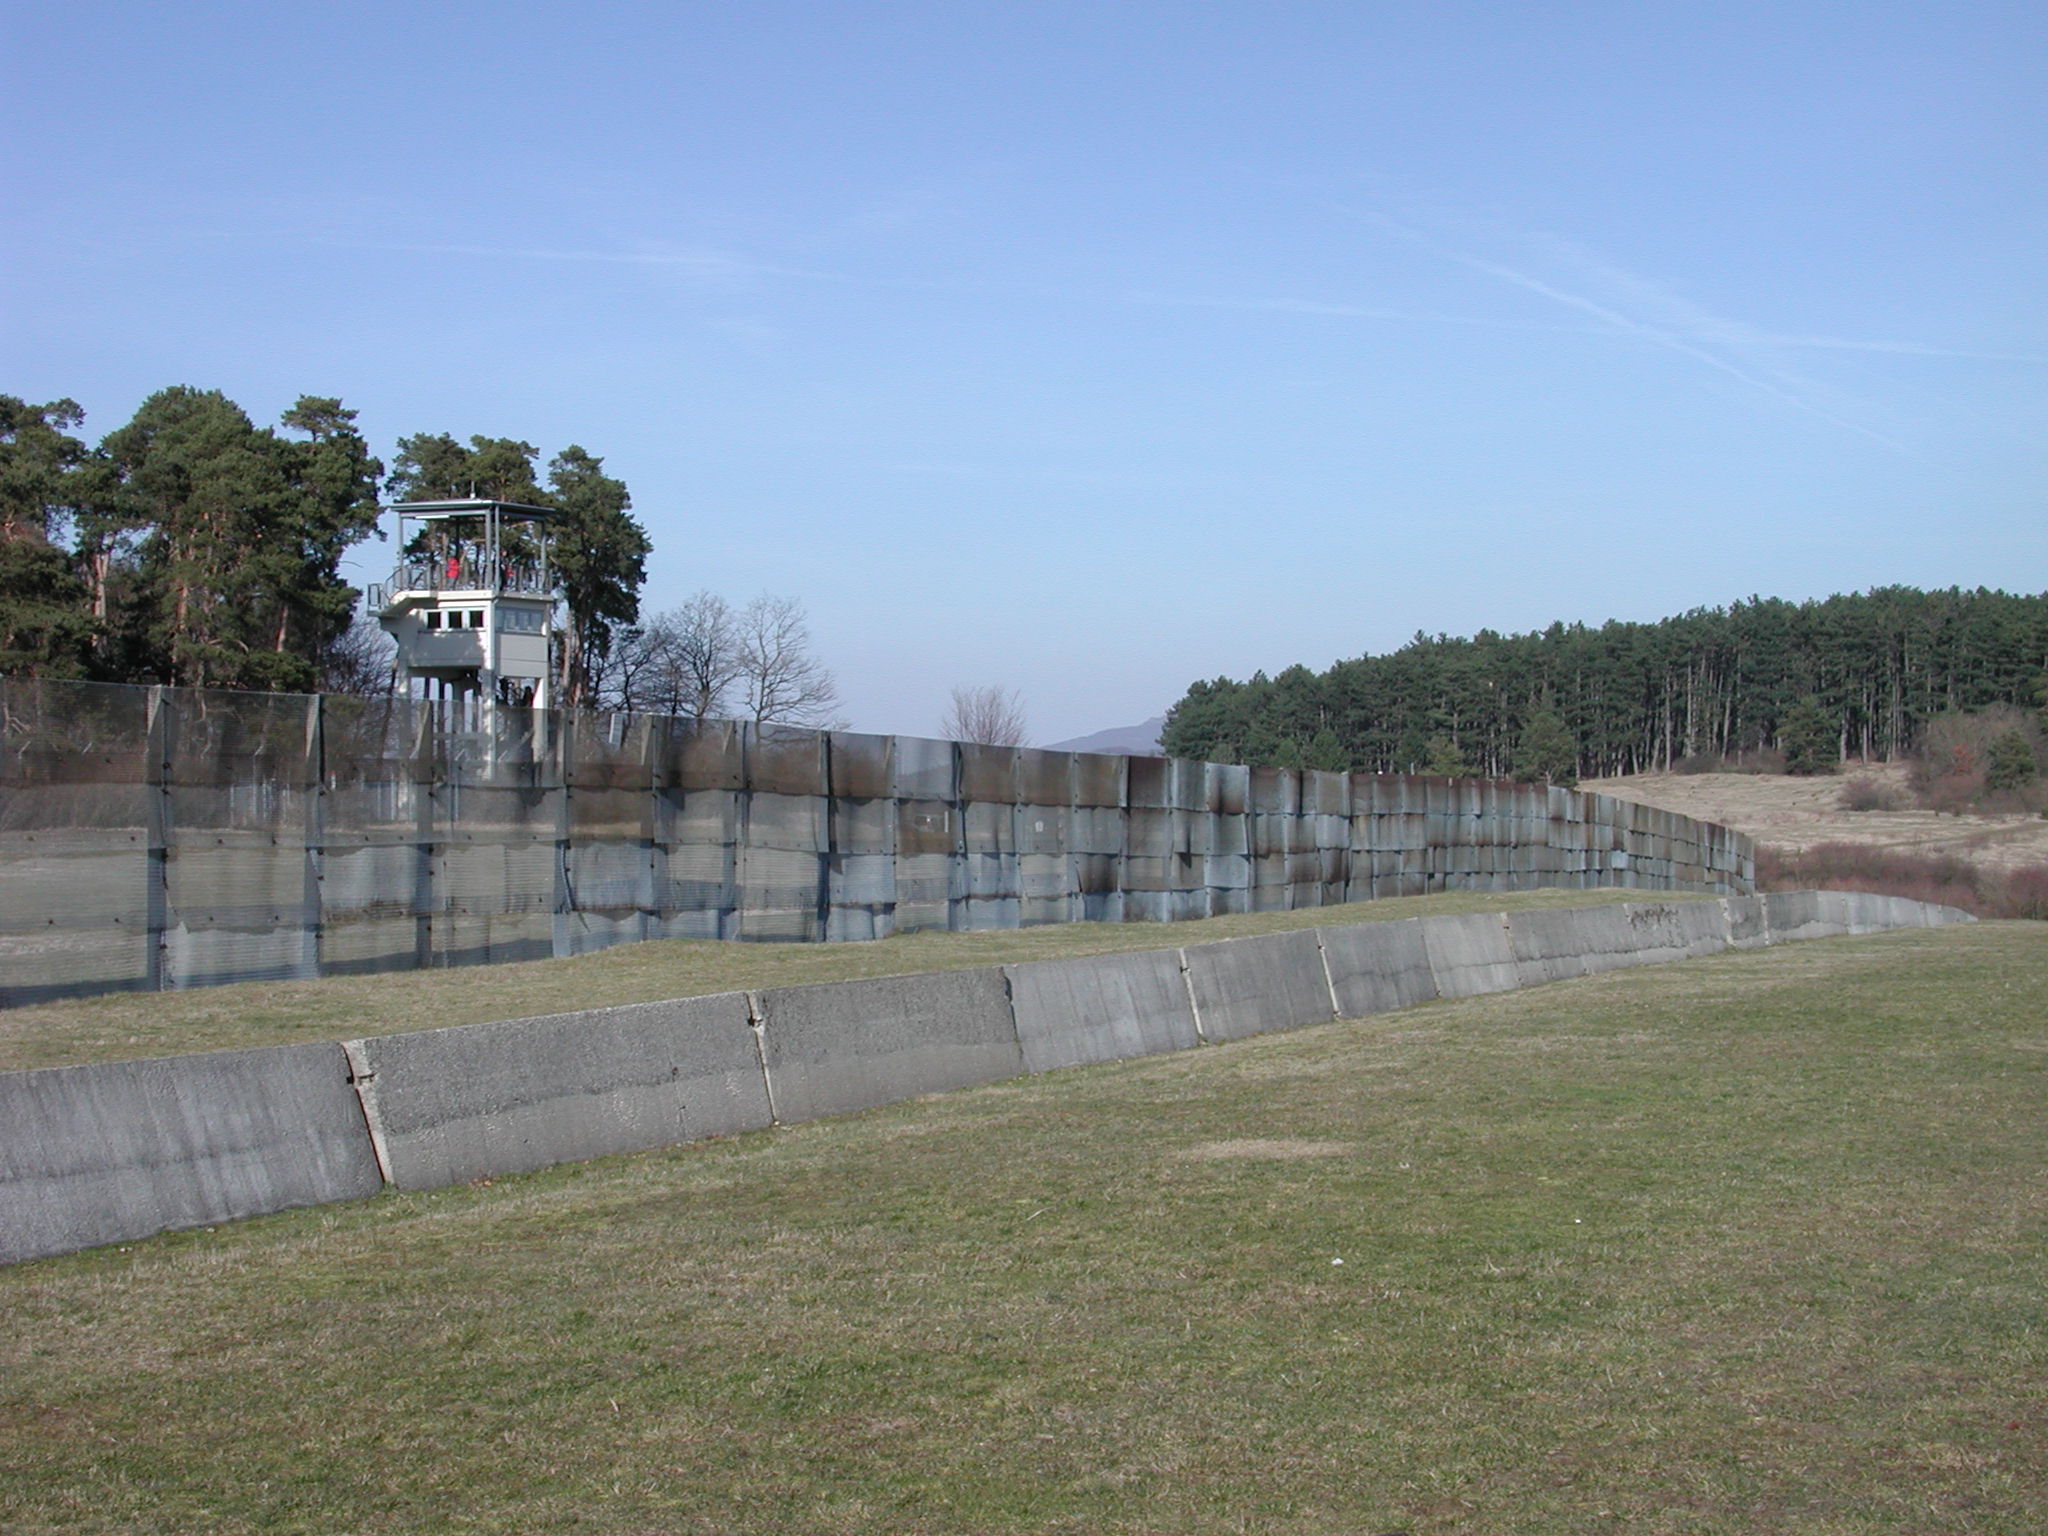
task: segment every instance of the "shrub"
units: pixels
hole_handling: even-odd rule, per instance
[[[2033,782],[2040,774],[2034,746],[2020,730],[2012,730],[1996,738],[1986,755],[1984,780],[1986,789],[1994,792],[2019,789]]]
[[[1868,775],[1856,775],[1845,784],[1839,796],[1839,803],[1843,809],[1854,812],[1894,811],[1904,808],[1904,797],[1895,787],[1878,778]]]
[[[1912,778],[1922,803],[1933,810],[1959,815],[1969,811],[2023,813],[2048,803],[2039,773],[2044,743],[2041,724],[2033,714],[2009,705],[1994,705],[1975,712],[1952,712],[1935,717],[1923,730],[1917,747]]]

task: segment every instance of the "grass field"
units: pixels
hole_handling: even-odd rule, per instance
[[[211,1050],[358,1037],[724,992],[1190,944],[1290,928],[1396,919],[1426,914],[1693,898],[1672,892],[1544,890],[1513,894],[1448,893],[1289,912],[1238,915],[1176,924],[1076,924],[974,933],[920,932],[859,944],[772,944],[677,940],[620,946],[571,959],[286,983],[249,983],[179,992],[118,994],[0,1011],[0,1071]]]
[[[847,1532],[1730,1533],[2040,1533],[2048,1511],[2048,927],[2001,923],[1791,945],[1467,1000],[1138,1062],[1023,1079],[864,1114],[431,1194],[401,1194],[0,1270],[0,1528],[10,1532]]]

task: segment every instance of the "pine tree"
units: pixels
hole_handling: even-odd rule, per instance
[[[84,413],[69,399],[34,406],[16,397],[0,395],[0,673],[74,678],[85,674],[92,625],[87,590],[57,539],[83,496],[89,453],[84,443],[65,430],[82,422]]]
[[[1578,780],[1576,739],[1556,709],[1546,702],[1532,711],[1520,735],[1516,750],[1515,777],[1522,782],[1540,782],[1569,787],[1575,786]]]
[[[1837,726],[1818,697],[1809,694],[1794,704],[1780,724],[1778,745],[1785,756],[1787,773],[1797,775],[1822,775],[1834,772],[1838,757]]]

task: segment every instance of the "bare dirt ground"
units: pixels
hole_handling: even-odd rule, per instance
[[[1582,781],[1580,788],[1723,825],[1751,836],[1762,846],[1794,852],[1825,842],[1851,843],[1920,855],[1954,855],[1987,870],[2001,871],[2048,862],[2048,820],[2029,815],[1949,815],[1928,810],[1850,811],[1841,804],[1850,781],[1865,777],[1892,787],[1902,801],[1910,800],[1906,764],[1851,765],[1829,778],[1720,773],[1689,775],[1662,773]]]

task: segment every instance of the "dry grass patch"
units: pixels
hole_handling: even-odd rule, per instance
[[[445,1192],[401,1194],[0,1271],[0,1527],[12,1531],[1112,1532],[1713,1533],[2036,1533],[2048,1502],[2048,1346],[2038,1274],[2048,1251],[2047,935],[2035,925],[1987,924],[1724,955],[1100,1068],[1050,1074],[849,1117]]]

